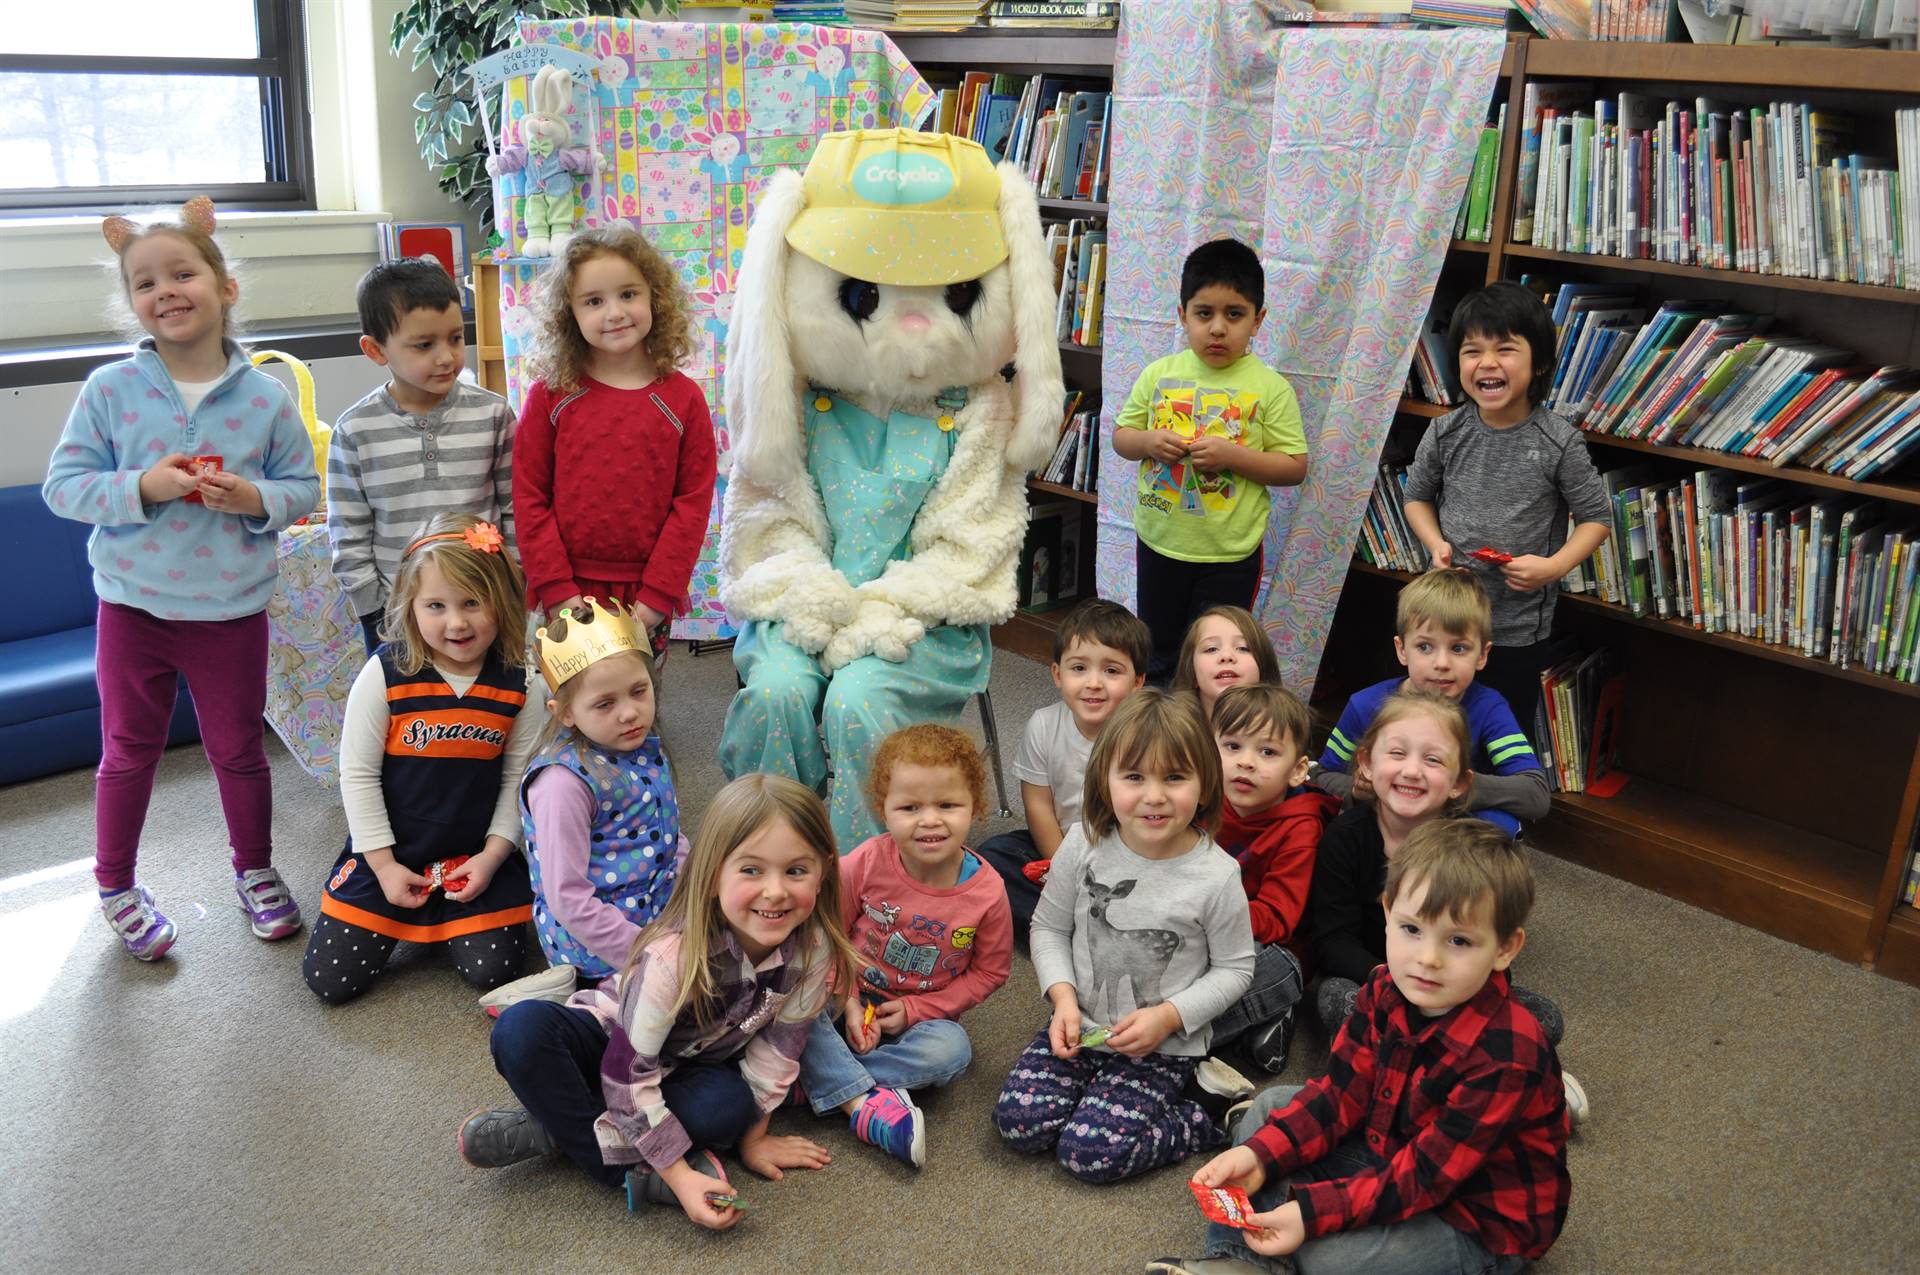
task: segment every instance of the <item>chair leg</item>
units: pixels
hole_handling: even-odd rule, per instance
[[[976,695],[976,705],[981,716],[987,752],[991,761],[999,805],[999,816],[1003,818],[1012,817],[1013,813],[1009,805],[1003,773],[997,724],[992,705],[990,691],[983,690]]]

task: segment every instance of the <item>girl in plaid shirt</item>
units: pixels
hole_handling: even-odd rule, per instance
[[[779,1179],[786,1169],[823,1167],[826,1151],[808,1138],[768,1135],[768,1120],[794,1084],[811,1025],[827,1002],[829,978],[852,987],[857,959],[843,932],[837,852],[825,808],[816,794],[788,778],[753,773],[728,784],[713,800],[664,912],[639,935],[625,971],[563,1004],[523,1000],[501,1014],[491,1040],[495,1064],[525,1107],[474,1113],[460,1131],[459,1146],[468,1163],[492,1169],[559,1150],[607,1186],[625,1187],[630,1210],[645,1202],[677,1205],[700,1226],[726,1230],[741,1218],[716,1149],[737,1145],[742,1163],[765,1178]]]

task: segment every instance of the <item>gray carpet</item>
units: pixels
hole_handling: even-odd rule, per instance
[[[1201,1224],[1178,1169],[1108,1188],[1077,1185],[1048,1160],[1019,1156],[1000,1144],[987,1117],[1005,1071],[1044,1015],[1024,957],[1007,987],[969,1018],[977,1061],[963,1081],[924,1100],[931,1117],[930,1164],[918,1175],[854,1141],[842,1123],[784,1111],[774,1126],[821,1140],[835,1159],[825,1171],[743,1186],[753,1211],[733,1233],[714,1237],[666,1210],[629,1217],[621,1201],[555,1160],[492,1173],[467,1169],[454,1152],[454,1131],[469,1110],[508,1098],[486,1055],[487,1019],[440,954],[406,949],[368,998],[340,1009],[321,1005],[300,981],[301,938],[271,946],[251,938],[232,899],[218,803],[204,758],[191,746],[165,758],[140,873],[182,931],[173,957],[151,968],[123,956],[93,907],[91,777],[83,772],[0,790],[0,1073],[6,1080],[0,1115],[0,1271],[492,1271],[871,1272],[913,1269],[1128,1272],[1156,1254],[1193,1252]],[[1557,1272],[1920,1270],[1908,1236],[1920,1146],[1905,1111],[1920,1088],[1920,992],[1540,854],[1541,891],[1519,977],[1558,1000],[1570,1017],[1562,1061],[1586,1083],[1595,1113],[1570,1150],[1574,1192],[1568,1228],[1539,1270]],[[676,649],[662,697],[685,810],[696,816],[721,781],[711,753],[733,676],[724,653],[692,658]],[[334,794],[310,781],[274,741],[277,859],[310,917],[345,828]],[[1053,694],[1044,667],[1002,655],[992,680],[1009,752],[1027,715]],[[1324,1060],[1324,1043],[1304,1031],[1285,1079],[1300,1080]]]

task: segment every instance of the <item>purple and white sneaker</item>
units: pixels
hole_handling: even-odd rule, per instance
[[[285,938],[295,933],[302,927],[303,921],[298,907],[277,870],[269,867],[239,873],[235,879],[235,889],[241,907],[248,915],[253,933],[263,940],[271,941]]]
[[[141,961],[153,962],[167,954],[177,937],[176,926],[155,908],[150,892],[143,886],[137,884],[127,889],[101,898],[100,904],[103,915],[128,952]]]

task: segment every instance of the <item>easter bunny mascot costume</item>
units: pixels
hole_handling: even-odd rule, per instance
[[[721,597],[739,632],[733,654],[743,684],[728,712],[718,754],[729,777],[764,770],[820,788],[832,773],[831,819],[843,851],[878,829],[863,793],[871,751],[888,732],[919,721],[952,721],[989,679],[989,627],[1015,610],[1015,569],[1027,522],[1025,475],[1048,459],[1060,430],[1062,391],[1052,283],[1033,190],[1013,165],[994,167],[978,144],[951,136],[894,129],[824,135],[804,173],[780,171],[762,189],[746,244],[728,336],[725,399],[732,446],[720,541]]]

